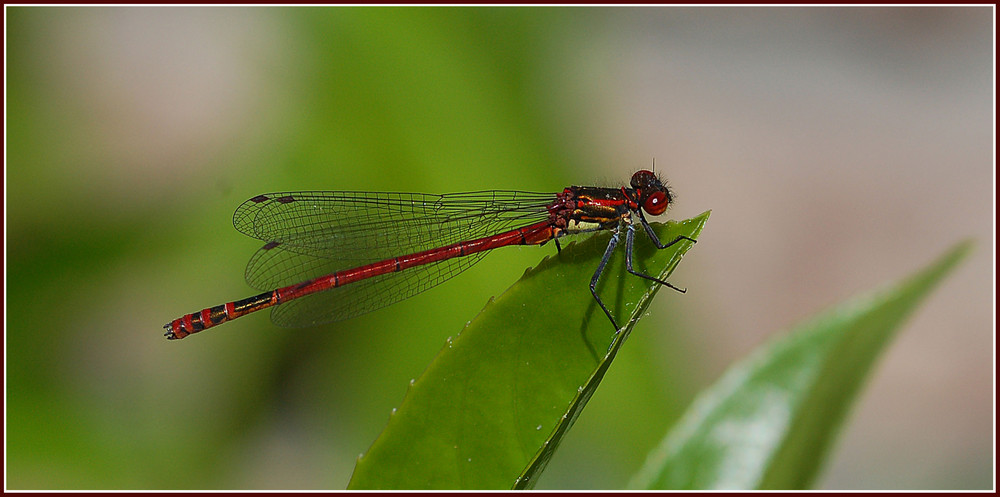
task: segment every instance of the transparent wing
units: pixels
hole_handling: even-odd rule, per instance
[[[250,285],[264,291],[294,284],[324,275],[384,260],[503,232],[546,219],[548,206],[556,197],[552,194],[505,191],[487,191],[447,195],[359,192],[289,192],[264,194],[244,202],[234,214],[234,224],[239,231],[267,242],[248,262],[245,278]],[[273,322],[283,326],[305,326],[351,318],[397,302],[440,284],[475,264],[486,252],[464,257],[458,257],[383,275],[283,303],[272,311]]]

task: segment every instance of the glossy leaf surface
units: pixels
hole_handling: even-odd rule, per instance
[[[793,331],[770,342],[730,369],[714,385],[701,394],[632,481],[630,487],[642,489],[805,489],[813,482],[848,411],[880,355],[908,316],[971,249],[970,242],[958,245],[922,271],[888,288],[851,299],[796,327]]]

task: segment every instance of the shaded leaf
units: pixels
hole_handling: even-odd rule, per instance
[[[624,328],[617,336],[587,287],[611,235],[601,233],[582,242],[564,247],[558,255],[546,259],[490,304],[456,338],[450,339],[422,376],[412,384],[398,411],[391,416],[386,428],[356,466],[349,488],[457,489],[530,487],[595,389],[622,342],[647,307],[660,285],[625,273],[623,250],[618,250],[606,269],[597,290]],[[692,244],[684,241],[659,251],[640,232],[636,239],[635,270],[666,278]],[[696,239],[708,217],[708,212],[681,223],[652,224],[661,240],[670,241],[682,234]]]

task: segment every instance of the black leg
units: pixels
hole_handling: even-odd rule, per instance
[[[561,253],[561,247],[557,237],[554,240],[555,245],[557,248],[557,253]]]
[[[609,318],[617,332],[619,328],[615,320],[610,312],[598,295],[596,291],[596,285],[618,242],[619,232],[619,228],[615,228],[612,232],[612,235],[606,250],[600,263],[590,282],[590,289],[593,296],[599,305]]]
[[[638,213],[642,224],[647,234],[659,250],[669,247],[682,240],[687,240],[693,243],[697,243],[697,240],[691,238],[680,234],[678,237],[666,244],[662,244],[659,239],[646,220],[641,210]]]
[[[629,273],[661,284],[673,289],[681,293],[686,293],[686,289],[678,288],[666,281],[633,270],[633,265],[632,252],[634,240],[634,224],[627,225],[626,242],[626,268]],[[644,225],[648,233],[659,248],[666,248],[682,239],[694,240],[687,237],[679,237],[668,244],[660,246],[659,243],[651,229],[643,220]]]

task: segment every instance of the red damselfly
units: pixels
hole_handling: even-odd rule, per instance
[[[242,233],[266,242],[251,258],[244,274],[249,285],[267,292],[186,315],[164,325],[166,338],[179,339],[244,315],[272,306],[272,321],[281,326],[307,326],[348,319],[395,303],[442,283],[478,262],[491,249],[512,245],[541,245],[562,236],[611,229],[611,240],[590,282],[590,291],[617,331],[618,324],[596,291],[596,284],[624,232],[627,272],[683,292],[667,282],[632,269],[632,255],[635,227],[639,223],[660,250],[692,237],[681,236],[662,244],[645,219],[644,212],[656,216],[664,213],[672,200],[670,189],[651,171],[641,169],[632,176],[629,187],[614,188],[573,186],[555,194],[498,190],[440,195],[397,193],[307,191],[261,194],[243,203],[234,214],[234,226]]]

